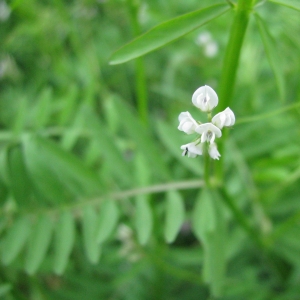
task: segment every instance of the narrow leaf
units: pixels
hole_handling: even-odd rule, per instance
[[[271,2],[281,5],[288,7],[292,9],[296,9],[294,10],[300,11],[300,4],[299,0],[268,0]]]
[[[7,233],[4,239],[2,247],[2,260],[3,264],[7,265],[11,263],[17,256],[23,248],[28,237],[30,232],[31,224],[31,223],[28,217],[22,217],[17,220],[14,223],[11,228],[9,228]]]
[[[85,253],[86,253],[87,257],[91,263],[96,264],[98,261],[100,257],[101,249],[96,239],[97,220],[97,215],[94,208],[89,206],[84,208],[83,217],[83,237]]]
[[[285,87],[284,78],[283,74],[282,69],[280,66],[281,59],[278,53],[278,48],[275,43],[263,19],[257,14],[255,14],[256,21],[258,26],[265,50],[269,63],[273,71],[278,89],[279,93],[280,100],[284,101],[285,95]]]
[[[140,195],[140,196],[136,198],[136,202],[135,221],[135,225],[137,233],[137,237],[139,242],[141,245],[145,245],[148,241],[151,235],[153,224],[152,210],[149,201],[145,195]]]
[[[120,64],[141,56],[165,45],[187,34],[212,20],[229,10],[228,6],[224,4],[217,4],[209,7],[192,12],[175,18],[161,24],[152,29],[121,48],[113,54],[110,60],[110,64]]]
[[[55,236],[54,260],[53,267],[55,273],[59,275],[63,273],[65,269],[71,252],[74,244],[75,238],[75,224],[74,219],[72,215],[69,211],[65,211],[67,212],[62,213],[56,227]]]
[[[28,241],[28,246],[26,255],[25,260],[25,269],[28,274],[33,275],[37,271],[45,256],[49,246],[51,239],[53,227],[53,223],[51,219],[46,215],[42,215],[32,229],[32,232]]]
[[[185,214],[185,210],[183,201],[179,193],[175,191],[170,191],[167,193],[166,204],[166,216],[164,232],[165,238],[168,243],[170,243],[174,241],[181,227],[184,220]]]
[[[107,200],[102,203],[100,210],[100,212],[96,237],[97,235],[97,243],[102,243],[107,240],[112,233],[116,226],[118,221],[119,215],[119,211],[116,202],[112,200]]]

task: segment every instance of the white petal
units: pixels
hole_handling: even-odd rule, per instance
[[[215,143],[211,143],[213,144],[210,144],[208,150],[209,154],[211,157],[211,158],[219,160],[220,155],[221,156],[219,152],[218,153],[217,145]]]
[[[235,122],[235,118],[234,114],[230,108],[228,106],[225,110],[215,115],[212,119],[212,123],[214,124],[221,129],[225,126],[225,127],[232,126]]]
[[[196,132],[200,134],[207,133],[209,131],[213,132],[218,138],[222,136],[222,132],[221,131],[218,127],[211,123],[203,123],[205,124],[198,125],[195,129]]]
[[[195,127],[199,125],[198,124],[193,118],[190,114],[189,112],[181,112],[178,118],[180,122],[179,126],[178,127],[179,130],[184,132],[188,134],[190,134],[194,133]]]
[[[202,155],[203,151],[203,146],[198,139],[194,142],[184,145],[183,145],[180,147],[183,151],[182,156],[188,155],[188,157],[192,157],[193,158],[197,156],[198,155]]]
[[[222,129],[226,121],[226,114],[223,112],[221,112],[217,114],[212,118],[212,123],[218,127],[218,128]]]
[[[185,118],[192,118],[191,114],[187,111],[188,112],[181,112],[179,115],[178,120],[180,121]]]
[[[218,102],[218,97],[215,91],[210,87],[206,85],[197,89],[194,93],[192,97],[192,101],[194,105],[200,109],[205,112],[210,111],[215,107],[217,106]]]

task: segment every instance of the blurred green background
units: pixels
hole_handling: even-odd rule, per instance
[[[0,295],[1,299],[108,299],[121,300],[160,299],[287,300],[300,299],[300,117],[299,53],[300,45],[299,11],[265,1],[256,4],[255,10],[265,22],[274,44],[269,54],[265,49],[255,19],[251,14],[242,49],[231,105],[236,117],[236,124],[230,131],[221,158],[224,163],[225,174],[218,204],[226,229],[224,248],[219,248],[215,258],[217,264],[227,263],[223,289],[219,297],[213,297],[202,275],[203,263],[203,242],[195,236],[195,204],[201,195],[203,172],[203,157],[193,159],[181,156],[180,146],[192,140],[177,130],[179,113],[188,109],[196,119],[206,118],[191,104],[191,96],[198,87],[206,84],[218,91],[224,58],[234,11],[230,11],[171,44],[134,61],[118,65],[108,65],[111,54],[138,35],[169,19],[220,2],[187,0],[183,1],[94,0],[8,1],[0,0]],[[276,58],[272,69],[269,63],[268,54]]]

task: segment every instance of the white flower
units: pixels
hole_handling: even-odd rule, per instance
[[[218,102],[218,97],[215,91],[210,87],[206,85],[197,89],[194,93],[192,97],[192,101],[195,106],[204,112],[210,112],[213,108],[217,106]]]
[[[234,125],[235,121],[235,116],[231,109],[228,106],[225,110],[215,115],[212,119],[212,123],[221,129],[225,126],[226,127]]]
[[[194,158],[198,155],[202,155],[203,151],[203,144],[201,144],[199,138],[197,141],[184,145],[181,146],[181,148],[183,151],[182,156],[188,155],[188,157]]]
[[[198,124],[193,118],[189,112],[181,112],[178,118],[180,123],[178,127],[179,130],[184,132],[188,134],[191,134],[195,132],[195,128],[199,125]]]
[[[198,133],[201,134],[201,143],[208,142],[211,144],[213,143],[216,137],[218,138],[222,136],[222,133],[220,129],[216,126],[211,123],[206,123],[204,124],[198,125],[196,129],[194,130]]]
[[[214,143],[212,143],[209,145],[208,152],[211,157],[211,158],[219,160],[220,155],[221,156],[219,152],[218,153],[217,145]]]

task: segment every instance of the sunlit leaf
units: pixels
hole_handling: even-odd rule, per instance
[[[6,265],[10,264],[17,256],[23,248],[28,237],[30,232],[31,224],[31,223],[28,217],[22,217],[16,220],[15,220],[11,228],[9,228],[7,233],[5,237],[4,238],[2,246],[2,262]]]
[[[257,14],[255,14],[256,20],[260,33],[264,46],[267,57],[270,65],[274,73],[275,78],[279,93],[280,100],[284,100],[285,96],[285,87],[284,78],[281,66],[280,65],[281,60],[279,55],[278,52],[278,47],[276,47],[276,44],[269,31],[263,19]]]
[[[49,246],[51,240],[53,228],[53,220],[51,220],[49,216],[45,215],[41,215],[36,223],[32,228],[31,234],[28,240],[26,257],[25,258],[25,269],[28,274],[32,275],[37,271],[45,256]]]
[[[178,192],[174,191],[170,191],[167,193],[166,202],[166,215],[164,231],[164,235],[167,242],[170,243],[174,241],[183,223],[185,216],[185,212],[184,203],[181,196]]]
[[[101,205],[100,209],[100,213],[98,221],[98,225],[96,229],[96,237],[97,243],[102,243],[106,241],[112,233],[116,226],[118,222],[119,216],[119,211],[116,202],[113,200],[108,199],[104,201]]]
[[[209,7],[192,12],[175,18],[161,24],[155,27],[146,33],[121,48],[113,54],[110,60],[110,64],[120,64],[141,56],[165,45],[187,34],[212,20],[226,12],[229,9],[227,5],[223,4],[217,4]]]
[[[55,241],[54,256],[53,269],[56,274],[62,274],[64,271],[68,262],[70,254],[72,250],[74,244],[75,238],[75,223],[74,218],[70,212],[66,211],[60,215],[59,221],[57,223],[55,231]]]

